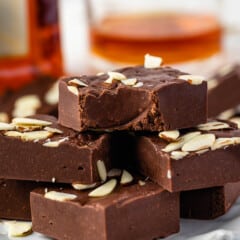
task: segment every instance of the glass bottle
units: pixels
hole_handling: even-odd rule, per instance
[[[41,76],[45,75],[58,77],[62,72],[62,62],[60,46],[58,16],[58,0],[0,0],[0,93],[1,93],[8,89],[16,89]]]

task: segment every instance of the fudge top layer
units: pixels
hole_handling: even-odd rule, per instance
[[[130,201],[139,199],[146,198],[166,192],[163,188],[149,181],[142,181],[139,183],[134,180],[133,182],[125,186],[117,185],[117,182],[114,189],[114,186],[111,192],[104,196],[92,197],[88,195],[99,187],[96,187],[92,190],[78,191],[74,189],[68,188],[46,188],[48,189],[40,188],[36,189],[31,193],[34,194],[41,195],[46,198],[52,200],[65,202],[66,201],[71,201],[72,204],[76,204],[82,207],[86,207],[105,208],[114,205],[120,206],[124,206],[125,204],[129,204]],[[100,187],[112,181],[117,179],[112,179],[100,186]]]
[[[182,130],[166,131],[160,132],[158,136],[156,135],[147,135],[143,138],[147,138],[154,144],[156,151],[161,152],[161,154],[169,154],[171,159],[179,160],[180,159],[185,158],[196,155],[204,154],[204,153],[222,148],[226,148],[235,145],[240,144],[240,130],[234,122],[227,121],[209,120],[206,124],[201,124],[194,128]]]
[[[83,93],[87,91],[94,91],[95,89],[102,90],[114,90],[122,86],[126,86],[126,85],[138,88],[139,87],[142,89],[157,90],[167,84],[180,84],[185,82],[177,77],[187,74],[175,69],[168,67],[162,67],[149,69],[142,66],[137,66],[135,67],[128,67],[116,70],[112,72],[99,74],[90,76],[84,76],[67,78],[63,80],[69,84],[69,81],[76,78],[82,81],[87,86],[75,84]],[[128,79],[136,79],[137,81],[131,85],[131,83],[125,83],[120,81],[121,75],[118,79],[114,80],[114,78],[118,78],[118,76],[112,77],[114,81],[105,82],[111,78],[111,73],[120,73],[124,75]]]
[[[47,115],[38,115],[27,118],[14,118],[10,124],[0,122],[0,136],[5,137],[11,139],[18,139],[24,142],[33,142],[41,144],[47,147],[56,147],[62,144],[67,144],[72,146],[81,147],[86,147],[90,149],[94,149],[101,145],[102,139],[108,135],[106,134],[102,135],[96,134],[87,134],[89,133],[82,134],[77,132],[73,130],[62,126],[57,123],[57,119],[55,117]]]

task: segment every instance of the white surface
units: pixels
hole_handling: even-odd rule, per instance
[[[235,204],[230,210],[227,214],[214,220],[189,220],[181,219],[181,229],[180,233],[176,234],[164,239],[165,240],[240,240],[240,197]],[[10,239],[27,240],[43,240],[50,239],[44,237],[36,233],[29,236],[21,238],[12,238]],[[9,240],[4,233],[4,229],[2,224],[0,222],[0,240]],[[131,240],[137,240],[136,238]]]

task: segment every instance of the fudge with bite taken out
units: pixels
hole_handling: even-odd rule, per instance
[[[154,131],[178,129],[192,127],[198,124],[206,122],[207,112],[207,82],[200,76],[189,75],[172,68],[168,67],[147,68],[142,66],[129,67],[106,73],[89,76],[67,77],[60,79],[59,86],[59,123],[67,127],[72,128],[78,131],[95,130],[122,130],[145,131]]]

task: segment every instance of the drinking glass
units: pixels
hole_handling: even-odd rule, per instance
[[[220,12],[220,4],[218,0],[196,0],[192,1],[186,0],[130,0],[86,0],[85,2],[87,7],[89,23],[90,44],[91,58],[92,63],[100,69],[108,68],[111,66],[131,64],[142,64],[144,54],[148,53],[154,55],[161,56],[166,64],[173,64],[205,59],[214,56],[220,52],[222,47],[222,29],[221,22],[219,18]]]

